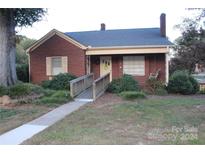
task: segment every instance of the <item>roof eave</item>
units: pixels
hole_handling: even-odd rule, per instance
[[[138,48],[136,49],[141,48],[166,48],[171,46],[173,45],[139,45],[137,46],[117,46],[103,47],[96,47],[88,46],[88,50],[99,50],[114,49],[133,49]]]

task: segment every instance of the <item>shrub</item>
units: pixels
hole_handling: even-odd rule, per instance
[[[154,94],[157,95],[164,96],[168,94],[167,90],[164,88],[158,88],[156,89]]]
[[[141,99],[146,98],[146,97],[145,93],[141,92],[131,91],[123,91],[125,92],[121,92],[119,95],[125,99],[130,100],[137,99]]]
[[[43,81],[42,84],[43,87],[48,89],[59,90],[69,90],[70,86],[69,81],[70,81],[76,78],[77,77],[68,73],[62,73],[58,75],[57,75],[51,80]]]
[[[50,89],[51,89],[51,80],[46,80],[42,81],[41,87],[42,86],[43,88]]]
[[[198,92],[199,90],[199,85],[197,81],[193,76],[189,76],[189,80],[191,83],[193,87],[192,92],[192,94],[194,94]]]
[[[68,91],[64,91],[60,90],[62,91],[52,91],[52,95],[48,96],[45,96],[35,101],[34,102],[34,103],[47,105],[50,106],[58,106],[56,105],[61,104],[69,101],[70,99],[71,101],[70,93],[69,95]]]
[[[163,92],[161,93],[167,93],[166,89],[165,88],[165,83],[164,85],[163,81],[158,80],[154,78],[150,78],[152,79],[148,79],[146,82],[146,91],[147,89],[148,93],[153,94],[159,95],[157,94],[162,95],[159,93]]]
[[[125,91],[139,91],[139,87],[138,82],[130,75],[125,75],[127,74],[123,75],[124,76],[118,79],[114,79],[109,85],[107,91],[113,93],[119,93]]]
[[[60,98],[64,97],[65,98],[69,98],[70,96],[68,91],[64,91],[60,90],[62,91],[56,91],[56,92],[52,94],[52,97]]]
[[[48,96],[46,97],[53,95],[56,91],[57,90],[46,89],[45,88],[43,92],[44,96]]]
[[[16,71],[18,79],[19,80],[25,82],[29,82],[29,71],[28,64],[18,64],[16,67]]]
[[[0,86],[0,97],[4,95],[8,95],[8,88],[4,86]]]
[[[24,84],[17,84],[15,85],[10,87],[9,94],[11,97],[16,97],[26,95],[30,93],[30,90],[28,86]]]
[[[30,92],[37,94],[43,94],[45,90],[46,89],[42,89],[44,88],[38,85],[27,83],[23,83],[27,86],[28,86]]]
[[[168,92],[172,93],[189,94],[194,94],[198,91],[197,88],[198,87],[197,84],[198,84],[196,80],[192,77],[189,75],[187,71],[176,71],[171,75],[168,86],[167,89],[168,87]]]
[[[39,94],[43,93],[44,89],[41,86],[35,85],[28,83],[18,83],[18,84],[11,86],[9,90],[9,95],[12,97],[16,97],[28,95],[33,93],[35,94]]]

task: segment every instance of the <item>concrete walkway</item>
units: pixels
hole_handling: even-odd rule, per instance
[[[59,107],[36,119],[8,132],[1,135],[0,138],[0,145],[16,145],[20,144],[26,140],[30,138],[34,135],[42,131],[48,127],[52,125],[58,121],[62,119],[66,116],[80,108],[82,106],[86,104],[91,101],[87,94],[82,96],[84,97],[79,97],[79,98],[72,102],[70,102]]]

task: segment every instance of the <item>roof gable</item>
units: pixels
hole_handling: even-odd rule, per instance
[[[32,51],[38,47],[49,39],[55,35],[56,35],[66,40],[75,45],[79,47],[80,48],[84,49],[88,48],[86,47],[82,44],[75,40],[74,40],[68,36],[61,32],[56,30],[57,29],[54,29],[52,30],[40,39],[32,44],[27,50],[27,52],[31,52]]]

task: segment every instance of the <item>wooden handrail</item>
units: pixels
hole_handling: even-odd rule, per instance
[[[82,92],[86,89],[92,86],[93,81],[93,77],[94,75],[92,72],[91,74],[85,75],[78,78],[70,81],[70,93],[71,97],[75,97],[76,96]]]
[[[94,81],[95,83],[101,80],[107,76],[111,74],[109,73],[106,74],[100,77]]]
[[[91,74],[85,75],[72,80],[69,82],[72,83],[77,82],[88,77],[92,76],[93,74],[92,72]]]
[[[108,73],[104,75],[93,82],[93,100],[94,100],[98,97],[104,93],[107,88],[109,83],[110,83],[110,73]]]

